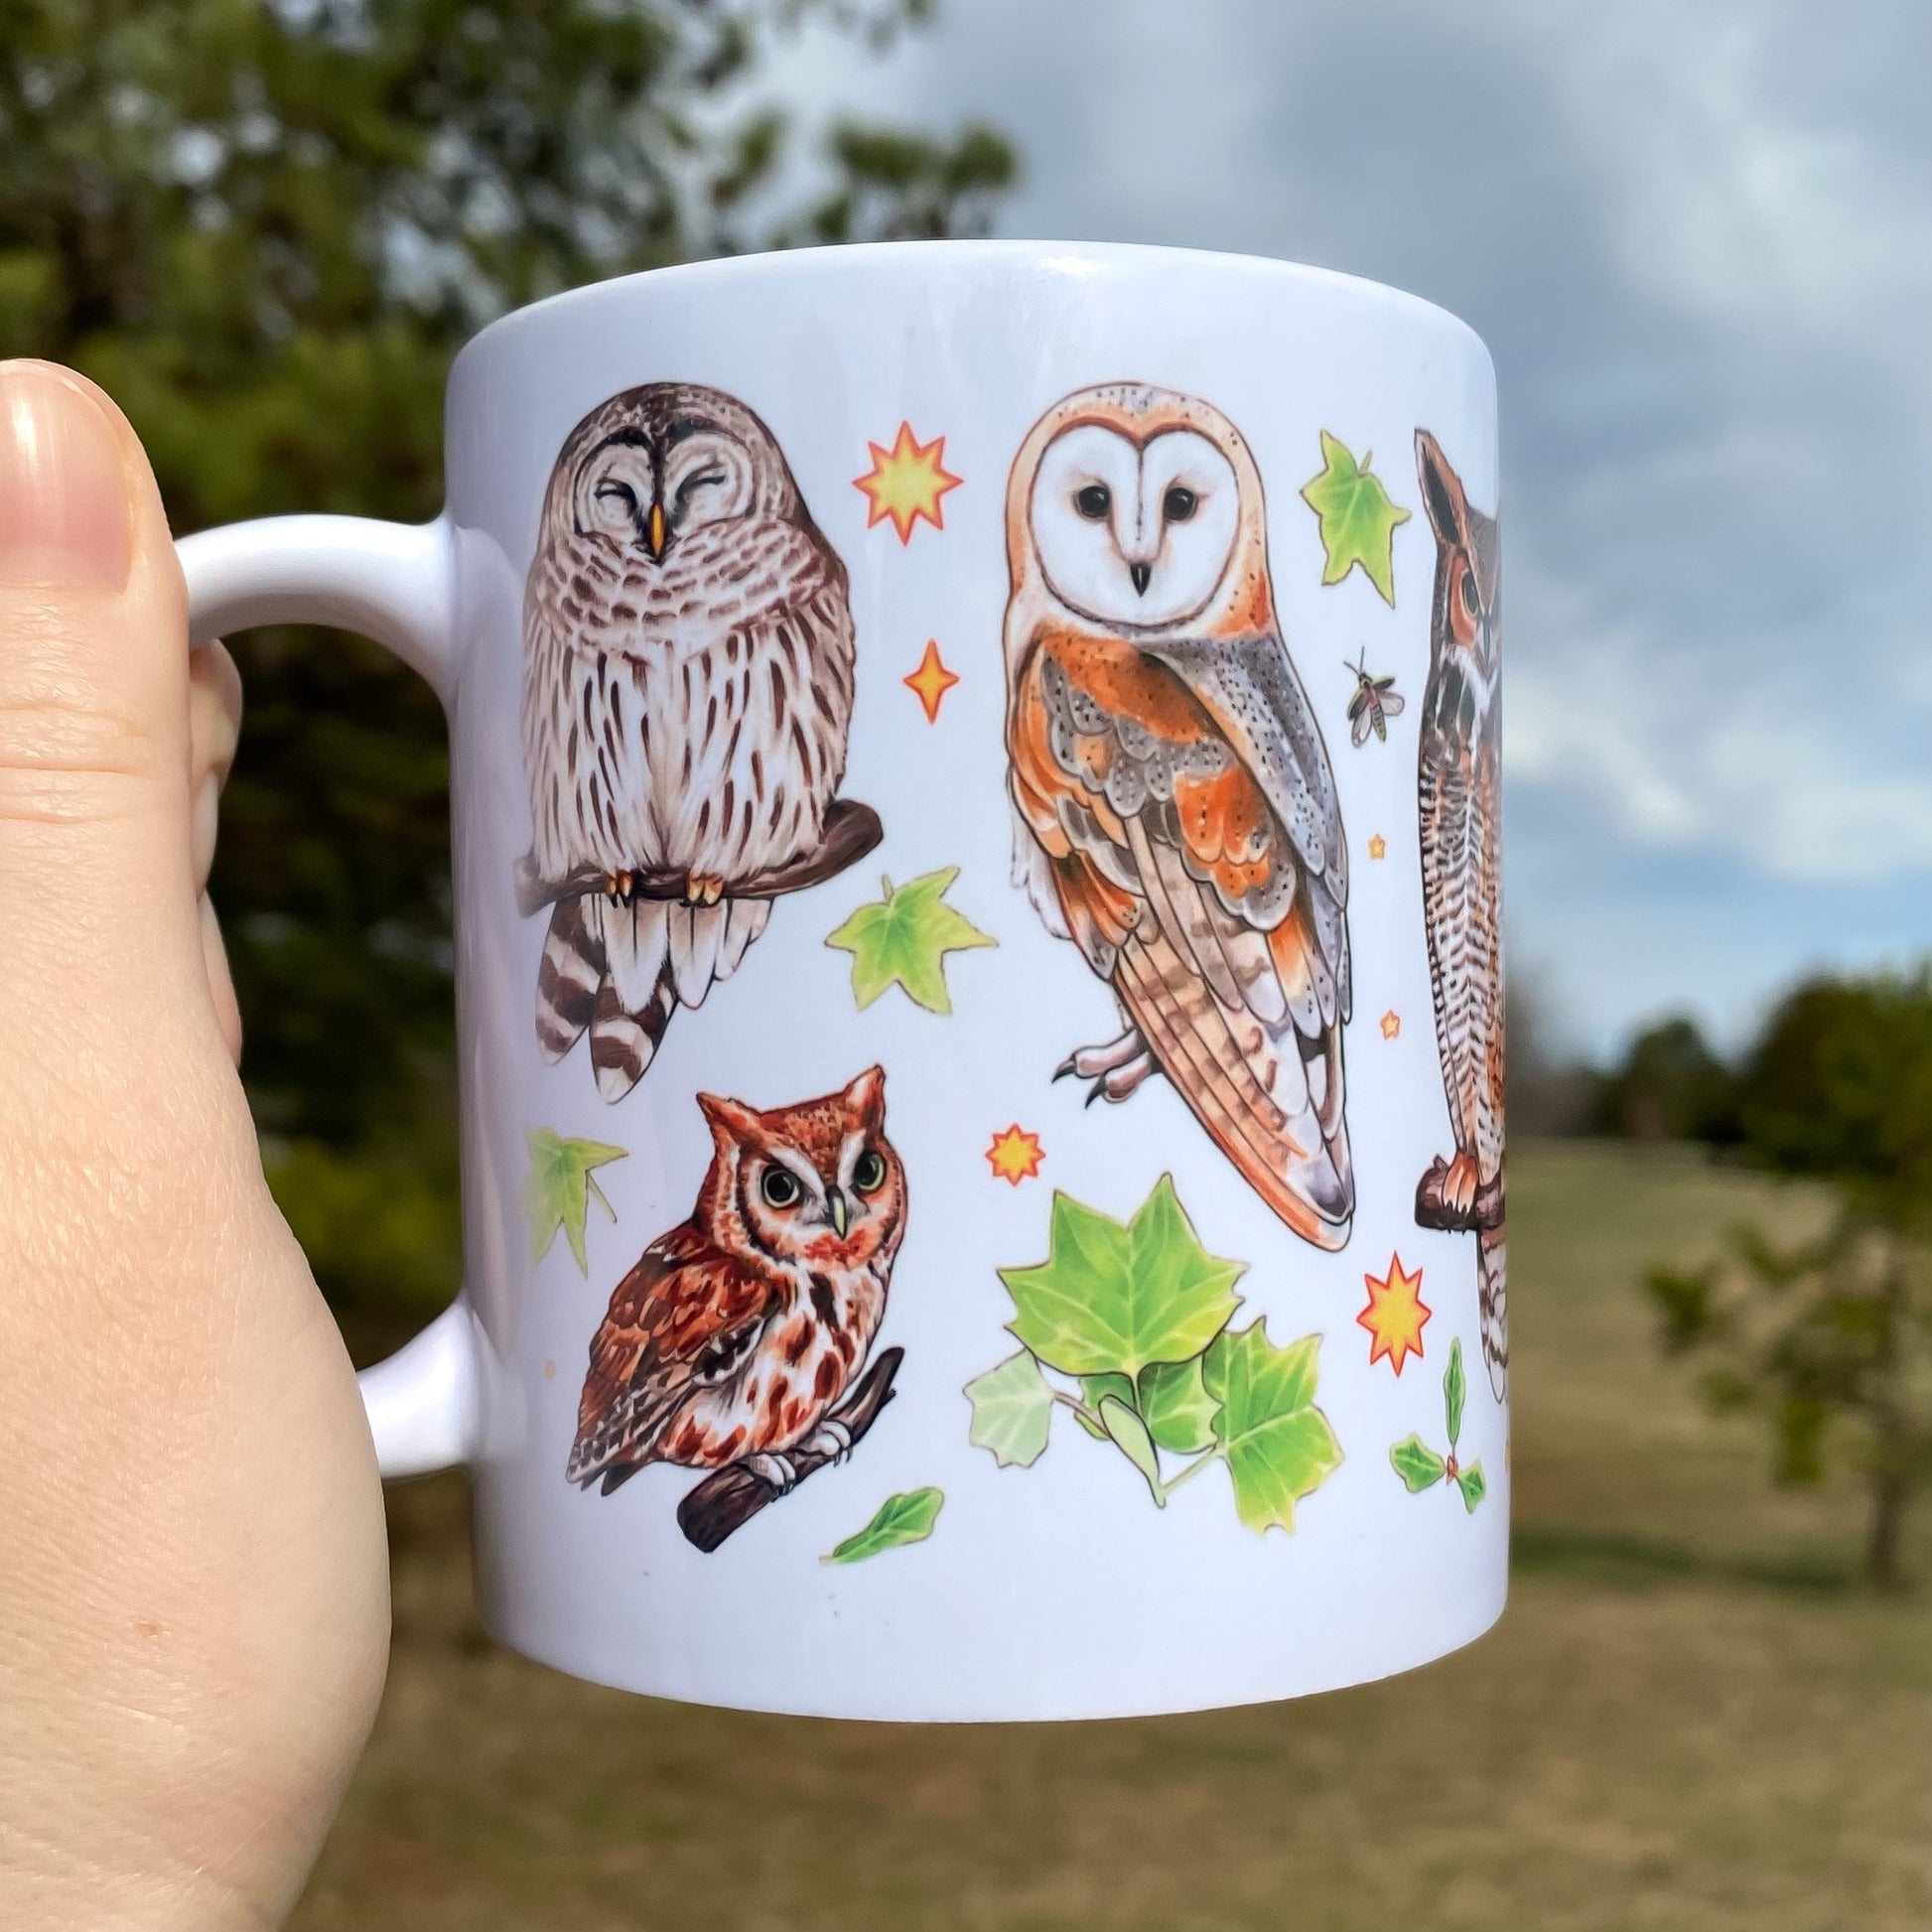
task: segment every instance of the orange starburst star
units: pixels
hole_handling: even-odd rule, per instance
[[[1386,839],[1379,833],[1371,835],[1367,843],[1368,858],[1372,861],[1382,861],[1386,855]]]
[[[948,691],[960,682],[959,676],[948,669],[941,658],[936,641],[928,640],[921,660],[915,672],[902,679],[902,683],[918,696],[929,723],[937,723],[941,702]]]
[[[986,1155],[994,1174],[1017,1187],[1023,1179],[1036,1176],[1045,1154],[1037,1137],[1021,1129],[1017,1123],[995,1135]]]
[[[943,529],[942,496],[963,482],[943,469],[944,436],[924,445],[917,442],[908,422],[902,421],[891,451],[874,442],[867,445],[874,464],[871,473],[853,481],[869,499],[868,528],[890,518],[902,544],[909,543],[914,523],[922,516],[936,529]]]
[[[1382,1016],[1379,1024],[1382,1036],[1387,1040],[1394,1040],[1400,1035],[1402,1022],[1399,1015],[1393,1010],[1389,1010]]]
[[[1370,1365],[1386,1357],[1399,1378],[1408,1355],[1424,1356],[1422,1331],[1433,1312],[1420,1297],[1424,1271],[1419,1268],[1413,1277],[1405,1272],[1398,1256],[1393,1254],[1386,1277],[1379,1279],[1365,1272],[1364,1279],[1368,1293],[1368,1305],[1354,1319],[1371,1335]]]

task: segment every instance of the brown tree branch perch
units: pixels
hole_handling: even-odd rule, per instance
[[[783,1493],[741,1461],[711,1473],[685,1494],[677,1508],[677,1521],[688,1541],[708,1554]],[[851,1393],[827,1418],[846,1427],[855,1449],[894,1396],[893,1383],[905,1352],[896,1345],[883,1351]],[[834,1452],[802,1449],[787,1452],[800,1481],[835,1459]]]
[[[734,898],[770,898],[801,891],[838,875],[874,850],[883,840],[883,827],[875,809],[857,801],[837,798],[829,807],[820,843],[814,851],[773,870],[724,884],[723,897]],[[541,880],[527,854],[517,865],[515,883],[518,911],[527,917],[560,899],[607,892],[607,874],[594,868],[580,868],[558,882]],[[629,898],[682,903],[688,901],[689,874],[684,869],[634,869]]]
[[[1471,1209],[1458,1212],[1448,1206],[1443,1199],[1443,1187],[1448,1172],[1447,1163],[1439,1156],[1417,1185],[1415,1218],[1418,1225],[1426,1228],[1449,1231],[1492,1230],[1501,1226],[1504,1218],[1504,1180],[1500,1173],[1490,1182],[1478,1188]]]

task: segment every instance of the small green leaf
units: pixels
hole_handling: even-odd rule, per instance
[[[1157,1446],[1177,1453],[1189,1454],[1213,1448],[1215,1441],[1214,1425],[1218,1406],[1206,1392],[1202,1360],[1196,1357],[1181,1363],[1151,1363],[1140,1372],[1138,1407]]]
[[[1219,1405],[1214,1429],[1233,1483],[1237,1513],[1244,1524],[1258,1533],[1277,1526],[1293,1533],[1295,1504],[1320,1486],[1342,1461],[1342,1450],[1324,1414],[1314,1404],[1320,1335],[1311,1335],[1280,1349],[1270,1343],[1262,1320],[1242,1332],[1219,1334],[1205,1356],[1204,1384],[1207,1395]]]
[[[581,1272],[588,1274],[586,1227],[589,1203],[592,1196],[614,1221],[617,1214],[592,1173],[592,1170],[626,1157],[625,1149],[585,1139],[568,1139],[547,1128],[530,1129],[527,1136],[530,1165],[524,1185],[523,1200],[530,1226],[532,1266],[543,1259],[561,1228]]]
[[[1395,1446],[1390,1450],[1391,1463],[1411,1493],[1420,1493],[1443,1479],[1447,1466],[1445,1458],[1424,1444],[1418,1435],[1413,1435]]]
[[[1010,1329],[1042,1363],[1068,1374],[1118,1373],[1133,1378],[1151,1363],[1182,1362],[1202,1353],[1240,1304],[1232,1289],[1245,1265],[1212,1257],[1201,1247],[1175,1195],[1171,1176],[1165,1174],[1129,1224],[1122,1224],[1060,1192],[1054,1195],[1049,1226],[1049,1259],[1033,1267],[1000,1270],[1017,1308]]]
[[[1160,1479],[1159,1460],[1154,1442],[1140,1416],[1127,1404],[1111,1394],[1102,1397],[1097,1411],[1108,1435],[1142,1473],[1158,1506],[1165,1506],[1166,1498]]]
[[[1483,1499],[1486,1492],[1486,1485],[1479,1461],[1458,1470],[1456,1481],[1467,1512],[1472,1514]]]
[[[944,965],[945,954],[961,950],[996,946],[997,942],[943,900],[958,873],[957,866],[921,876],[896,889],[889,877],[883,881],[884,899],[860,906],[825,940],[826,946],[853,954],[852,983],[857,1005],[864,1010],[896,982],[919,1006],[942,1016],[952,1012]]]
[[[1456,1336],[1451,1342],[1449,1358],[1444,1381],[1448,1435],[1452,1451],[1458,1441],[1466,1392],[1466,1385],[1460,1339]]]
[[[1325,559],[1322,584],[1339,584],[1358,565],[1387,604],[1394,606],[1392,547],[1394,529],[1410,519],[1411,512],[1393,504],[1381,480],[1370,471],[1371,455],[1365,454],[1359,466],[1348,448],[1324,429],[1319,435],[1324,468],[1300,493],[1317,515]]]
[[[1031,1466],[1046,1449],[1054,1400],[1034,1355],[1023,1349],[965,1385],[964,1390],[974,1414],[968,1438],[972,1445],[990,1450],[1000,1466]]]
[[[941,1488],[929,1485],[911,1492],[890,1495],[865,1528],[841,1542],[821,1562],[840,1564],[858,1563],[887,1551],[925,1540],[931,1533],[945,1501]]]

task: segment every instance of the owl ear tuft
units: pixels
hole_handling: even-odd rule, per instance
[[[696,1095],[697,1103],[713,1133],[714,1139],[721,1147],[736,1146],[761,1138],[761,1123],[757,1111],[735,1099],[701,1092]]]
[[[844,1104],[875,1131],[883,1127],[885,1111],[885,1073],[882,1066],[874,1065],[861,1072],[845,1089],[841,1097]]]
[[[1429,519],[1441,543],[1449,546],[1465,545],[1468,537],[1467,499],[1459,479],[1449,463],[1441,447],[1431,432],[1420,428],[1415,432],[1419,477]]]

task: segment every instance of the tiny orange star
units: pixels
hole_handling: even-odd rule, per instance
[[[1394,1010],[1388,1010],[1382,1017],[1379,1024],[1382,1036],[1387,1040],[1393,1040],[1399,1036],[1401,1030],[1401,1018]]]
[[[946,667],[941,659],[936,641],[928,640],[917,670],[900,681],[918,696],[929,723],[937,723],[941,703],[946,693],[960,682],[960,678]]]
[[[995,1135],[986,1155],[994,1174],[1017,1187],[1022,1179],[1036,1176],[1045,1154],[1037,1137],[1021,1129],[1016,1123]]]
[[[909,543],[914,523],[922,516],[936,529],[943,529],[942,496],[964,481],[943,469],[944,437],[919,445],[908,422],[902,421],[891,451],[872,441],[867,445],[874,464],[871,472],[853,482],[869,498],[868,528],[890,518],[902,544]]]
[[[1419,1296],[1424,1274],[1420,1268],[1412,1278],[1404,1270],[1398,1255],[1392,1255],[1386,1278],[1363,1275],[1369,1298],[1367,1307],[1354,1318],[1371,1336],[1370,1365],[1387,1358],[1398,1378],[1409,1354],[1424,1356],[1422,1331],[1433,1312]]]
[[[1380,833],[1372,834],[1367,843],[1368,855],[1371,861],[1382,861],[1386,854],[1386,841]]]

